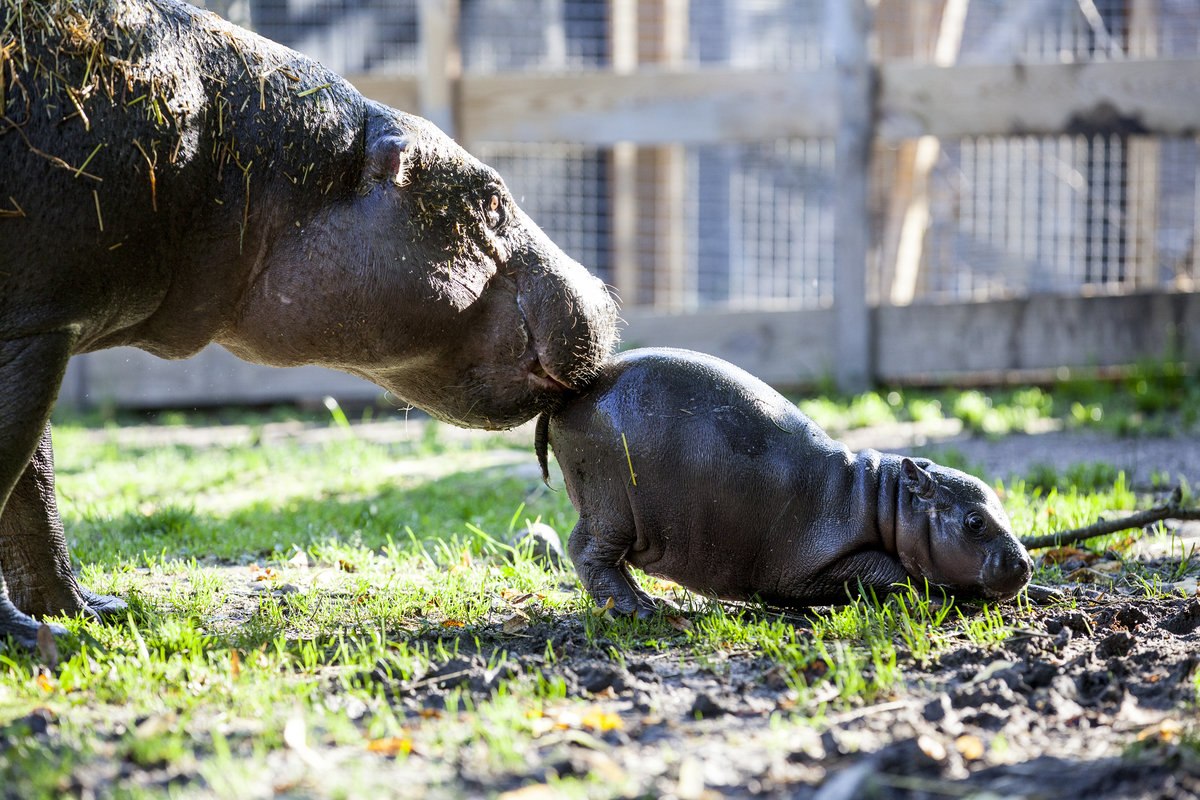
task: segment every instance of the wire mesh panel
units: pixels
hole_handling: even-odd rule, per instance
[[[763,308],[794,308],[826,305],[832,300],[833,244],[833,142],[817,140],[785,140],[765,144],[698,147],[691,150],[691,186],[695,187],[689,206],[688,269],[696,278],[687,285],[691,295],[686,305],[698,307]]]
[[[877,147],[872,173],[870,301],[877,303],[996,298],[1038,292],[1114,292],[1149,286],[1186,285],[1195,278],[1199,203],[1197,142],[1108,133],[1100,136],[978,137]],[[825,141],[782,140],[735,144],[593,147],[570,143],[471,142],[473,152],[500,170],[526,210],[566,251],[621,289],[626,304],[681,310],[704,308],[796,308],[828,305],[833,293],[833,143]],[[827,66],[826,0],[458,0],[458,42],[465,74],[709,69],[785,71]],[[1191,57],[1200,55],[1200,5],[1193,0],[880,0],[875,4],[873,53],[881,60],[990,64]],[[418,0],[207,0],[210,7],[324,61],[341,72],[416,72],[420,45]]]
[[[606,65],[609,60],[608,24],[608,0],[464,0],[461,4],[461,40],[464,68],[474,72],[491,72],[520,69],[564,71],[593,69]]]
[[[340,73],[368,72],[409,73],[416,71],[418,52],[417,0],[208,0],[209,6],[243,24],[247,24],[260,34],[300,51]]]
[[[547,234],[558,246],[604,280],[611,282],[612,276],[606,154],[598,148],[567,144],[493,144],[476,145],[476,155],[499,171],[519,205]]]

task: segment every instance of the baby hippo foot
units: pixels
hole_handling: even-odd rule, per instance
[[[128,610],[128,604],[123,600],[117,597],[99,594],[80,586],[85,608],[85,613],[100,620],[107,620],[122,614]]]
[[[11,638],[17,645],[31,650],[36,648],[38,643],[38,632],[44,623],[38,621],[16,609],[8,598],[0,597],[0,641],[6,638]],[[55,636],[65,635],[68,631],[61,625],[46,623]]]

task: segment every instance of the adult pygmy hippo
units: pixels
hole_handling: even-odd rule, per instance
[[[134,345],[166,358],[187,357],[214,341],[249,361],[280,366],[319,364],[361,376],[441,418],[463,426],[500,428],[518,424],[548,407],[564,388],[585,383],[616,344],[616,307],[602,284],[559,250],[518,208],[499,176],[425,121],[364,99],[352,86],[312,61],[177,0],[3,0],[0,9],[0,632],[29,643],[38,627],[29,616],[119,609],[120,601],[86,592],[75,582],[55,503],[48,417],[70,355],[120,345]]]
[[[855,454],[831,438],[780,394],[739,368],[711,356],[672,348],[627,351],[609,362],[589,389],[538,421],[537,453],[546,477],[546,443],[552,445],[580,520],[569,538],[569,552],[583,585],[599,604],[611,598],[617,611],[645,616],[654,612],[655,602],[631,578],[629,564],[704,593],[730,599],[759,599],[773,604],[802,605],[841,601],[858,585],[882,594],[912,577],[958,592],[1002,601],[1014,596],[1031,577],[1031,563],[994,491],[975,477],[925,461],[867,450]]]

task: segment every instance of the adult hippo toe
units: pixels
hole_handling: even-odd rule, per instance
[[[465,427],[512,427],[549,407],[563,389],[589,381],[616,344],[616,308],[602,284],[560,251],[517,207],[500,177],[425,121],[372,102],[316,63],[176,0],[10,0],[0,4],[0,443],[0,632],[30,642],[38,625],[28,616],[119,609],[120,601],[88,593],[75,582],[54,500],[48,417],[69,356],[122,344],[170,358],[187,357],[213,341],[250,361],[273,365],[320,364],[364,377],[443,419]]]

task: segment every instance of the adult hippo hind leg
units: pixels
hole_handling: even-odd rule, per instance
[[[659,609],[654,600],[636,584],[629,572],[625,560],[625,555],[633,540],[632,535],[622,542],[622,537],[606,535],[596,536],[582,517],[573,530],[568,541],[568,550],[577,573],[585,589],[598,604],[607,605],[609,599],[613,600],[613,607],[618,613],[645,618],[652,616]]]
[[[71,567],[64,531],[55,499],[54,469],[50,427],[46,425],[36,450],[14,488],[0,516],[0,555],[7,575],[9,598],[24,613],[40,617],[49,615],[83,613],[101,617],[123,611],[128,607],[121,599],[95,593],[79,586]]]
[[[42,436],[48,448],[46,429],[49,412],[61,381],[74,339],[70,333],[62,331],[0,340],[0,639],[9,635],[26,646],[35,643],[40,624],[15,605],[4,577],[18,580],[18,589],[23,599],[29,596],[31,587],[42,587],[37,594],[46,598],[52,597],[63,605],[54,612],[79,613],[87,607],[73,576],[60,525],[55,538],[48,526],[35,526],[32,531],[14,523],[20,518],[28,515],[29,506],[25,488],[17,494],[14,516],[8,514],[9,499],[24,477]],[[56,510],[43,510],[45,515],[57,514]]]

